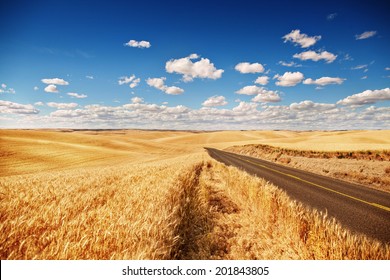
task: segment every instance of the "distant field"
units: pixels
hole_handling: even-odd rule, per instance
[[[2,159],[0,163],[0,176],[12,175],[51,170],[89,166],[102,166],[123,161],[130,162],[150,161],[180,155],[198,153],[203,153],[203,147],[207,146],[222,149],[235,145],[256,144],[267,144],[278,147],[306,150],[325,151],[390,150],[390,131],[299,132],[289,131],[227,131],[198,133],[178,131],[146,131],[140,130],[106,131],[70,131],[64,132],[56,131],[14,130],[0,130],[0,153]]]
[[[379,150],[390,150],[390,131],[297,132],[291,131],[227,131],[207,132],[126,130],[102,131],[0,130],[0,214],[0,259],[285,259],[390,259],[390,246],[359,236],[353,235],[322,214],[310,212],[300,205],[291,201],[286,194],[260,179],[252,177],[232,167],[226,167],[210,158],[202,147],[224,149],[235,145],[262,144],[293,149],[324,151]]]

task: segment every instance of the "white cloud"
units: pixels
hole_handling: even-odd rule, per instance
[[[119,78],[118,83],[119,85],[128,84],[130,88],[135,88],[140,82],[140,78],[136,78],[136,76],[134,75],[129,76],[131,77],[125,77],[127,76],[121,77]]]
[[[33,90],[34,88],[34,92],[35,91],[39,90],[39,87],[38,86],[34,86]]]
[[[212,96],[202,103],[203,106],[207,107],[211,107],[222,106],[227,105],[227,103],[224,96]]]
[[[198,59],[200,56],[198,54],[192,53],[194,54],[190,54],[189,57],[191,59]]]
[[[84,94],[73,93],[71,92],[66,94],[69,96],[71,96],[71,97],[80,99],[85,98],[88,96]]]
[[[372,37],[376,35],[377,31],[365,31],[367,32],[363,32],[362,34],[355,35],[355,39],[358,40],[366,39]]]
[[[17,92],[12,88],[8,88],[6,84],[2,83],[4,84],[1,84],[0,93],[7,93],[14,94]]]
[[[316,36],[310,37],[307,35],[302,33],[301,35],[300,30],[293,30],[289,33],[282,37],[284,40],[284,42],[290,41],[294,43],[296,44],[294,45],[300,45],[301,48],[306,48],[311,46],[321,39],[321,36]]]
[[[303,130],[334,129],[337,122],[337,129],[389,129],[388,120],[390,116],[390,107],[372,107],[356,109],[356,106],[337,106],[333,104],[316,103],[307,100],[289,105],[273,105],[242,101],[232,109],[212,107],[203,107],[199,109],[192,109],[181,105],[170,107],[163,105],[139,103],[132,103],[114,106],[105,106],[98,104],[93,104],[71,109],[62,109],[43,115],[31,105],[18,104],[7,101],[0,101],[0,112],[6,113],[0,116],[1,127],[48,128],[68,127],[75,128],[120,128],[127,127],[152,129],[156,128],[163,129],[181,129],[186,130],[191,129],[206,130],[225,129],[280,129]]]
[[[140,82],[140,78],[136,78],[138,79],[134,79],[129,85],[130,88],[135,88]]]
[[[50,107],[56,108],[59,109],[72,109],[78,106],[78,104],[76,103],[59,103],[53,102],[49,102],[46,104]]]
[[[130,40],[130,41],[124,44],[126,46],[140,48],[150,48],[151,46],[150,42],[142,40],[143,41]]]
[[[238,63],[235,67],[235,70],[239,72],[244,74],[251,73],[260,73],[264,72],[264,67],[259,63],[255,63],[241,62],[242,63]]]
[[[164,91],[165,91],[165,93],[172,95],[178,95],[183,93],[184,91],[184,90],[178,87],[174,86],[169,86],[171,87],[166,87]]]
[[[69,85],[69,82],[66,81],[62,79],[58,78],[54,78],[50,79],[42,79],[41,81],[46,84],[57,85]]]
[[[162,78],[148,78],[146,81],[148,85],[156,88],[163,91],[166,86],[164,85],[166,78],[164,77],[160,77]]]
[[[221,78],[222,74],[225,71],[221,69],[217,70],[213,63],[211,63],[209,59],[205,58],[201,58],[201,60],[194,62],[191,60],[200,58],[197,54],[192,54],[189,56],[184,58],[176,59],[172,59],[167,62],[165,68],[168,73],[177,73],[183,75],[183,80],[186,82],[192,81],[195,78],[202,78],[217,79]]]
[[[53,118],[62,118],[67,119],[72,118],[74,119],[86,117],[93,117],[93,112],[92,112],[89,110],[78,109],[76,110],[58,110],[51,113],[50,112],[50,117]],[[102,117],[102,113],[101,115],[97,114],[95,114],[95,117]]]
[[[351,68],[351,70],[355,70],[364,69],[368,67],[367,63],[366,65],[358,65],[354,67]]]
[[[86,78],[89,79],[93,80],[95,78],[93,76],[87,75]]]
[[[390,67],[386,67],[385,70],[389,71],[390,69]]]
[[[59,92],[56,86],[51,84],[49,85],[46,87],[45,87],[44,91],[47,92],[53,93],[57,93]]]
[[[327,20],[332,21],[337,15],[337,13],[334,13],[327,15]]]
[[[266,91],[266,92],[259,94],[253,98],[252,99],[251,101],[256,102],[266,103],[271,102],[280,102],[281,100],[280,96],[275,92],[273,91]]]
[[[383,88],[385,89],[375,90],[367,90],[360,93],[349,96],[337,102],[337,104],[344,105],[358,105],[373,104],[379,101],[381,101],[390,100],[390,88]]]
[[[154,87],[168,94],[175,95],[181,94],[185,91],[184,90],[178,87],[174,86],[169,87],[165,85],[165,82],[166,78],[164,77],[160,77],[162,78],[148,78],[146,81],[149,86]]]
[[[255,103],[249,103],[241,101],[237,106],[232,109],[233,112],[238,113],[248,113],[252,112],[252,113],[256,111],[258,105]]]
[[[246,86],[235,92],[238,94],[247,95],[254,95],[261,94],[265,92],[267,92],[267,90],[262,87],[259,87],[255,85],[251,85],[253,86]]]
[[[144,102],[143,98],[137,97],[133,97],[131,100],[133,104],[143,103]]]
[[[278,74],[274,76],[274,80],[275,78],[278,80],[275,84],[279,86],[288,87],[294,86],[301,82],[304,78],[304,75],[300,72],[285,72],[282,76],[278,75]]]
[[[291,62],[279,61],[279,64],[283,66],[290,67],[302,67],[302,65],[300,64],[294,63],[296,62]]]
[[[365,76],[361,77],[361,79],[367,79],[368,77],[369,76]]]
[[[313,85],[311,84],[323,86],[331,84],[342,84],[346,79],[335,77],[321,77],[321,78],[314,80],[310,78],[307,79],[303,81],[303,84]]]
[[[334,61],[337,57],[337,55],[335,55],[329,52],[325,51],[318,53],[314,51],[307,51],[298,54],[294,54],[293,57],[302,60],[311,60],[315,61],[324,60],[328,63],[330,63]]]
[[[255,80],[256,85],[257,84],[264,85],[267,85],[269,81],[269,77],[267,76],[261,76],[259,77]]]
[[[39,101],[40,102],[35,102],[34,105],[39,106],[44,106],[45,104],[43,102]]]
[[[332,104],[320,103],[315,103],[311,101],[307,100],[299,103],[294,103],[290,104],[289,108],[292,110],[301,111],[310,110],[321,111],[325,111],[330,110],[336,108],[336,105]]]
[[[276,91],[266,90],[265,88],[252,85],[254,86],[246,86],[235,92],[238,94],[249,95],[257,95],[251,100],[254,102],[278,102],[282,100]]]
[[[354,60],[348,53],[346,54],[345,54],[343,59],[341,60],[349,61],[353,61]]]
[[[30,104],[21,104],[3,100],[0,100],[0,113],[7,114],[38,114],[39,112],[39,110],[35,108]]]

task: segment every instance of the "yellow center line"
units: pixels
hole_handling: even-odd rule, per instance
[[[238,156],[232,156],[253,164],[272,171],[281,174],[295,179],[323,189],[340,195],[360,202],[386,211],[390,212],[390,208],[377,203],[371,202],[366,201],[355,197],[335,190],[315,183],[306,180],[288,173],[282,172],[273,168],[257,163],[253,161],[242,158]]]

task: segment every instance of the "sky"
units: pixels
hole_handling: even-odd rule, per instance
[[[255,129],[328,130],[355,129],[390,129],[390,3],[386,1],[247,1],[202,1],[87,1],[34,1],[4,0],[0,5],[0,128],[48,128],[113,129],[128,128],[161,129],[222,130]]]

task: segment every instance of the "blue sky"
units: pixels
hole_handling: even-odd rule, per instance
[[[389,19],[390,5],[382,1],[325,1],[317,4],[312,1],[43,1],[6,1],[0,3],[0,128],[138,128],[185,129],[390,129],[390,44]]]

